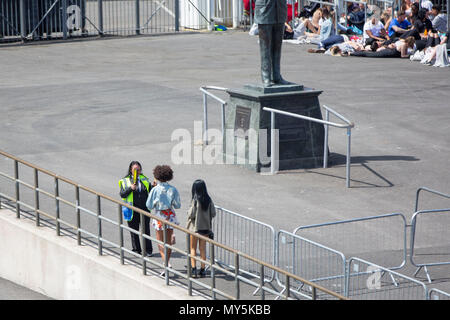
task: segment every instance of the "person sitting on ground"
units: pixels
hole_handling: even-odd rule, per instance
[[[428,35],[427,42],[426,46],[424,50],[418,51],[412,56],[410,57],[411,61],[420,61],[422,64],[431,65],[442,67],[446,67],[449,66],[449,61],[447,52],[450,48],[450,44],[448,40],[449,39],[448,35],[450,30],[443,34],[439,33],[435,30],[432,30]]]
[[[347,16],[348,25],[357,27],[359,30],[363,30],[363,28],[365,21],[366,17],[365,16],[365,5],[363,4],[358,5],[360,6],[353,7],[353,11],[350,12]]]
[[[284,39],[298,39],[301,37],[305,38],[307,37],[306,32],[307,34],[307,30],[311,30],[313,35],[318,36],[318,30],[310,20],[305,18],[300,18],[297,24],[296,24],[293,29],[290,24],[286,22],[285,25],[285,30]]]
[[[401,9],[405,12],[407,16],[410,16],[411,14],[411,9],[413,2],[412,4],[411,0],[403,0],[401,5]]]
[[[379,41],[384,41],[389,39],[383,24],[378,18],[376,15],[374,15],[368,19],[364,26],[363,39],[363,43],[367,45],[369,45],[374,41],[378,40]]]
[[[351,53],[350,52],[350,56],[368,57],[379,58],[397,57],[404,58],[408,58],[411,52],[410,52],[414,46],[415,41],[414,37],[409,37],[406,39],[401,39],[391,44],[379,47],[375,52],[365,51],[359,51]]]
[[[433,28],[437,30],[438,32],[445,33],[447,30],[447,15],[441,13],[442,7],[439,5],[434,5],[432,8],[432,12],[434,17],[432,21]]]
[[[320,50],[322,47],[321,42],[325,40],[331,36],[335,35],[335,30],[333,26],[333,23],[330,16],[330,12],[326,8],[322,8],[322,18],[323,20],[321,24],[320,29],[319,37],[311,39],[311,43],[318,44]]]
[[[412,29],[404,33],[400,38],[405,39],[410,36],[414,37],[416,41],[416,46],[419,51],[424,49],[426,44],[426,40],[427,36],[425,32],[432,29],[432,25],[431,21],[427,17],[427,13],[425,9],[420,9],[414,22]]]
[[[401,35],[409,30],[411,26],[411,24],[407,19],[406,21],[406,16],[405,12],[400,10],[398,13],[398,17],[392,20],[389,26],[388,31],[388,35],[390,39],[392,39],[399,38]]]
[[[383,24],[384,28],[386,31],[386,33],[388,29],[391,21],[392,21],[392,15],[390,7],[389,9],[384,10],[382,14],[381,15],[380,20]],[[389,37],[388,34],[387,37]]]

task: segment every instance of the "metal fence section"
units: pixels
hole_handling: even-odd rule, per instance
[[[449,265],[450,261],[448,255],[450,251],[450,237],[448,233],[448,229],[450,225],[450,208],[445,209],[425,210],[418,211],[412,216],[411,229],[410,260],[413,265],[418,268],[414,275],[416,276],[423,269],[430,284],[432,280],[427,267],[445,265]]]
[[[268,296],[292,299],[288,294],[282,294],[267,285],[265,275],[279,272],[288,282],[295,281],[311,287],[310,298],[314,300],[321,291],[334,298],[345,299],[345,297],[291,273],[281,270],[274,265],[260,260],[250,255],[195,233],[167,221],[161,221],[165,230],[169,226],[186,238],[186,242],[180,241],[173,245],[166,237],[161,241],[144,234],[144,223],[138,231],[128,228],[124,223],[122,215],[122,207],[128,207],[141,217],[141,222],[145,216],[158,220],[159,218],[142,210],[81,185],[73,181],[27,162],[0,150],[0,155],[5,158],[0,163],[0,207],[4,206],[15,211],[18,219],[26,217],[35,221],[37,227],[45,226],[54,228],[57,236],[68,235],[74,238],[78,245],[87,244],[96,248],[100,256],[106,253],[118,257],[122,265],[131,261],[141,266],[143,275],[150,273],[159,274],[162,269],[166,285],[177,283],[186,286],[189,294],[192,295],[194,289],[212,298],[238,299],[251,297],[255,289],[260,292],[259,298],[264,299]],[[155,247],[158,243],[163,246],[166,258],[164,262],[159,258],[146,256],[144,246],[141,254],[131,251],[125,240],[124,231],[131,232],[139,235],[142,244],[145,245],[145,239],[150,239]],[[167,258],[168,249],[184,258],[185,265],[189,266],[191,257],[209,266],[210,276],[203,280],[192,277],[191,268],[169,265]],[[190,254],[190,238],[191,234],[206,241],[209,247],[210,257],[206,261]],[[228,252],[233,258],[232,271],[218,264],[214,256],[216,248]],[[255,279],[249,279],[246,275],[248,268],[244,270],[246,260],[254,263],[260,275]]]
[[[298,227],[292,233],[320,243],[343,253],[347,257],[356,256],[376,263],[392,270],[401,268],[405,265],[407,257],[407,226],[405,216],[399,213],[391,213],[389,214],[352,219]]]
[[[435,288],[433,288],[429,290],[429,300],[450,300],[450,294]]]
[[[347,283],[348,293],[347,297],[353,300],[428,300],[428,290],[426,284],[396,272],[372,263],[358,258],[350,258],[348,264]]]
[[[354,126],[353,123],[329,107],[323,106],[326,112],[325,120],[318,119],[276,109],[265,107],[262,109],[271,113],[271,141],[278,141],[275,138],[276,131],[275,126],[275,118],[276,114],[279,114],[322,124],[325,126],[324,145],[324,156],[323,167],[326,168],[328,160],[328,136],[329,126],[347,129],[347,141],[346,164],[346,185],[348,189],[350,186],[350,173],[351,151],[351,130]],[[276,143],[271,143],[271,172],[272,174],[276,173],[278,153],[275,151],[279,149]],[[329,115],[330,113],[334,115],[346,123],[344,124],[340,124],[329,121]]]
[[[213,220],[213,228],[215,239],[218,242],[270,264],[275,265],[275,231],[273,227],[269,225],[241,215],[223,208],[216,206],[216,216]],[[228,267],[234,268],[233,266],[234,256],[227,251],[217,247],[214,255],[217,262]],[[260,270],[255,262],[246,260],[240,262],[240,266],[241,272],[254,277],[260,277]],[[274,278],[274,270],[265,269],[264,276],[264,282],[272,282]]]
[[[277,233],[277,251],[276,264],[280,269],[288,271],[312,282],[320,284],[321,286],[344,295],[345,293],[345,279],[346,261],[345,257],[342,253],[319,244],[310,240],[282,230]],[[302,297],[309,292],[310,288],[294,281],[288,285],[283,277],[277,274],[277,283],[284,288],[282,292],[290,291],[293,294],[297,294]],[[317,297],[319,299],[331,299],[325,294]]]

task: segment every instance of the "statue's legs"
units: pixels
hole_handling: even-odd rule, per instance
[[[273,84],[272,79],[272,49],[271,51],[272,43],[272,24],[258,24],[259,42],[260,48],[261,68],[261,72],[262,82],[264,86],[269,86]]]
[[[271,78],[274,83],[279,83],[283,80],[281,76],[280,70],[281,66],[281,50],[284,31],[284,24],[272,24],[272,45],[271,50],[272,50],[271,54],[272,58],[272,78]]]
[[[284,24],[258,24],[261,62],[261,74],[263,85],[267,87],[276,84],[290,84],[286,81],[281,77],[280,69],[281,67],[281,49],[284,31]]]

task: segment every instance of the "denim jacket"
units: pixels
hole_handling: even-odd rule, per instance
[[[166,182],[163,183],[160,183],[155,187],[152,188],[148,196],[146,204],[147,208],[151,211],[153,208],[157,211],[172,209],[170,210],[181,208],[181,203],[179,194],[176,188],[170,185]]]

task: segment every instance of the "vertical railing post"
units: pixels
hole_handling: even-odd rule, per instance
[[[39,189],[38,175],[38,171],[35,167],[34,172],[34,190],[35,206],[36,224],[37,227],[41,226],[40,225],[39,203],[39,192],[38,187]]]
[[[235,253],[235,283],[236,295],[236,299],[239,300],[240,298],[240,289],[239,272],[239,254],[237,253]]]
[[[19,202],[20,200],[19,181],[18,182],[19,176],[18,162],[19,161],[15,160],[14,165],[14,169],[15,185],[16,203],[16,217],[19,218],[20,218],[20,206]]]
[[[60,221],[59,223],[60,215],[59,194],[59,181],[58,177],[55,177],[55,200],[56,214],[55,212],[56,218],[56,232],[57,236],[60,236]]]
[[[225,135],[225,104],[222,104],[221,109],[221,123],[222,133],[222,137],[226,136]]]
[[[168,250],[167,245],[168,241],[167,236],[167,225],[168,224],[164,223],[163,230],[164,230],[163,234],[164,250],[164,261],[165,277],[165,281],[166,285],[169,285],[169,273],[167,269],[168,267]]]
[[[207,96],[204,92],[203,94],[203,98],[204,114],[204,134],[203,132],[204,144],[207,145],[208,145],[208,121],[207,104]]]
[[[122,226],[123,222],[122,207],[119,203],[118,206],[118,218],[119,236],[119,243],[120,257],[120,261],[123,266],[124,263],[124,252],[123,254],[124,239]]]
[[[316,287],[312,287],[312,300],[317,300],[317,291]]]
[[[101,37],[104,34],[103,29],[104,29],[103,22],[103,0],[97,0],[98,2],[98,27],[100,35]]]
[[[145,216],[141,213],[139,213],[141,222],[139,228],[139,236],[141,244],[141,248],[142,264],[142,271],[143,275],[146,275],[146,263],[145,259],[146,253],[146,241],[144,237],[145,231],[145,225],[144,220]]]
[[[324,143],[324,153],[323,168],[327,168],[328,162],[328,139],[329,125],[327,124],[325,124]],[[329,122],[329,113],[328,109],[325,109],[325,121]]]
[[[188,295],[191,296],[192,296],[192,284],[191,280],[192,272],[192,267],[190,253],[191,255],[190,248],[190,234],[188,233],[186,233],[186,247],[187,259],[186,263],[187,267],[188,287]]]
[[[174,0],[175,12],[175,31],[178,32],[179,32],[179,25],[180,15],[179,4],[179,0]]]
[[[349,126],[347,129],[347,134],[348,138],[347,143],[347,150],[346,169],[346,185],[348,189],[350,186],[350,170],[351,152],[351,129]]]
[[[276,157],[276,147],[275,128],[275,113],[273,112],[271,112],[271,172],[272,176],[276,171],[275,167]]]
[[[25,0],[20,0],[20,8],[19,6],[20,14],[19,12],[20,18],[20,31],[22,39],[25,39],[27,35],[26,30],[26,19],[25,4]]]
[[[81,245],[81,230],[80,232],[81,224],[81,219],[79,205],[80,207],[80,197],[79,186],[76,186],[75,189],[76,208],[76,218],[77,236],[77,241],[78,245]]]
[[[260,267],[260,284],[261,296],[261,300],[265,300],[265,292],[263,288],[264,286],[264,265],[261,264]]]
[[[101,198],[98,194],[97,196],[97,215],[98,233],[98,253],[101,257],[102,253],[102,232],[101,213]]]
[[[62,1],[61,5],[62,9],[62,22],[61,20],[63,35],[63,39],[67,39],[68,30],[67,25],[67,19],[68,21],[67,12],[67,0],[60,0]]]
[[[140,0],[135,0],[135,10],[136,28],[136,35],[139,35],[140,33]]]
[[[285,298],[287,301],[290,296],[290,278],[287,274],[286,276],[286,291]]]
[[[210,255],[211,269],[210,274],[211,272],[211,279],[212,295],[212,299],[215,300],[216,298],[216,294],[214,290],[216,287],[215,269],[213,265],[215,264],[215,251],[214,244],[210,242]]]

